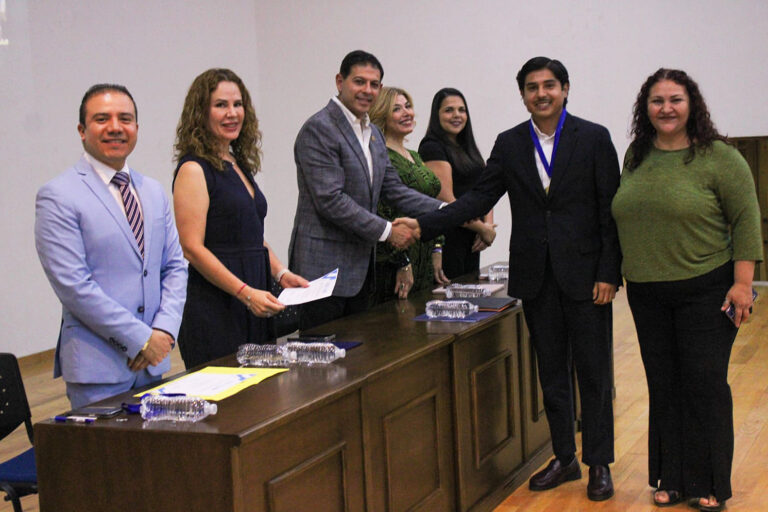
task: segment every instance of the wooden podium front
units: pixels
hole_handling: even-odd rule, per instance
[[[41,510],[45,512],[90,511],[288,511],[490,511],[552,454],[522,311],[517,306],[476,324],[413,321],[431,295],[424,293],[324,325],[317,332],[335,332],[339,340],[364,342],[334,364],[322,367],[298,367],[268,379],[218,403],[218,413],[198,423],[143,422],[137,415],[101,420],[89,425],[43,421],[34,426]],[[233,356],[215,361],[215,365],[238,366]],[[103,401],[115,405],[130,399],[128,394]]]

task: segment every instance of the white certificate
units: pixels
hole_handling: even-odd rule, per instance
[[[310,282],[308,288],[285,288],[277,299],[285,305],[295,305],[313,301],[331,296],[337,280],[339,269],[337,268],[323,276]]]

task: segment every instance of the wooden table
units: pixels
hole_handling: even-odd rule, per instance
[[[218,414],[198,423],[142,422],[141,417],[124,415],[87,425],[43,421],[34,426],[41,511],[271,511],[322,511],[491,510],[552,454],[547,424],[523,316],[519,305],[476,324],[413,321],[431,295],[423,293],[321,326],[316,332],[335,332],[340,341],[363,341],[362,345],[347,352],[346,358],[324,367],[296,367],[218,403]],[[215,361],[215,365],[238,366],[233,356]],[[128,394],[105,400],[103,404],[117,404],[128,399]]]

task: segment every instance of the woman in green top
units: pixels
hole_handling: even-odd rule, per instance
[[[703,511],[723,510],[726,499],[731,498],[730,476],[734,444],[732,400],[727,374],[731,348],[740,324],[748,318],[753,301],[752,280],[756,261],[762,261],[759,209],[751,172],[743,158],[715,128],[697,84],[683,71],[660,69],[643,84],[635,104],[632,129],[633,139],[625,157],[621,183],[612,205],[623,255],[623,270],[649,387],[649,484],[656,488],[652,499],[657,506],[670,506],[687,497],[699,498],[692,503]]]
[[[371,121],[380,128],[385,137],[390,160],[405,185],[434,198],[439,194],[441,187],[440,181],[430,169],[425,166],[417,152],[406,149],[404,145],[404,138],[412,132],[415,126],[413,103],[410,95],[405,90],[389,87],[383,87],[369,113]],[[450,284],[442,269],[442,236],[432,241],[418,241],[406,250],[398,250],[385,243],[378,243],[376,248],[375,289],[372,301],[377,304],[395,298],[406,299],[410,290],[416,291],[429,288],[436,282],[442,285]],[[378,214],[385,219],[392,220],[406,215],[381,202],[378,207]]]

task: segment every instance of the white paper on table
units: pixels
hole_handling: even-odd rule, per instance
[[[492,294],[504,288],[506,284],[502,283],[490,283],[486,284],[479,284],[475,285],[488,290]],[[439,287],[432,290],[432,294],[446,294],[445,287]]]
[[[178,379],[167,384],[157,389],[157,392],[165,394],[172,393],[181,393],[192,396],[207,396],[216,395],[240,383],[253,375],[241,374],[221,374],[201,372],[196,372],[187,376],[183,379]]]
[[[263,380],[272,376],[289,370],[285,368],[239,368],[210,366],[160,385],[148,391],[137,393],[134,397],[142,397],[145,393],[158,394],[171,394],[178,393],[190,396],[196,396],[210,400],[222,400],[250,386],[257,384]]]
[[[277,299],[285,305],[295,305],[313,301],[331,296],[337,280],[339,269],[337,268],[323,276],[310,282],[308,288],[285,288]]]

